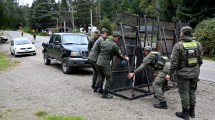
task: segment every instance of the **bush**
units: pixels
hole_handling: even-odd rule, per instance
[[[210,57],[214,57],[215,55],[215,31],[214,33],[215,29],[215,18],[210,19],[204,20],[198,24],[194,31],[194,36],[197,37],[198,41],[200,41],[201,42],[203,47],[204,55]]]
[[[48,33],[46,32],[41,32],[37,34],[40,36],[48,36]]]
[[[115,25],[112,21],[111,23],[111,20],[107,18],[103,18],[100,24],[100,29],[104,28],[108,29],[110,34],[113,33],[111,32],[115,29]]]

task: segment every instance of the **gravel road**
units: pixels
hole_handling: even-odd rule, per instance
[[[110,100],[102,99],[100,94],[93,92],[90,86],[91,85],[92,71],[91,69],[77,69],[74,73],[67,75],[62,73],[61,69],[59,64],[53,63],[49,66],[44,65],[42,57],[41,48],[37,47],[37,56],[29,56],[15,57],[11,56],[8,49],[10,43],[8,42],[4,44],[0,43],[0,51],[4,52],[12,59],[20,61],[20,64],[6,71],[0,72],[0,119],[5,120],[40,120],[43,118],[36,117],[34,114],[39,111],[45,111],[50,115],[78,115],[86,117],[89,120],[181,120],[175,116],[175,111],[181,111],[181,106],[179,96],[177,89],[171,90],[164,93],[167,98],[168,106],[169,106],[167,110],[159,109],[155,109],[153,105],[157,100],[151,96],[144,97],[131,101],[115,96]],[[197,95],[196,120],[215,120],[215,93],[214,95],[215,87],[215,83],[201,80],[198,85]]]

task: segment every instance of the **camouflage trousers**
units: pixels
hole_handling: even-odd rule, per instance
[[[165,96],[164,95],[164,91],[163,90],[164,84],[166,81],[165,76],[166,78],[166,74],[160,71],[156,76],[155,81],[154,79],[153,85],[154,91],[157,98],[160,102],[165,102],[166,100]]]
[[[102,66],[97,65],[99,66],[99,70],[101,73],[101,75],[104,81],[103,82],[103,89],[106,90],[110,90],[111,85],[113,80],[111,66],[110,65]],[[105,81],[104,79],[105,77]]]
[[[182,108],[189,109],[190,106],[195,106],[196,102],[196,97],[195,93],[197,88],[197,84],[199,80],[198,78],[185,78],[177,77],[177,81],[178,89],[181,100]]]
[[[101,81],[102,77],[101,74],[99,70],[99,68],[95,61],[89,60],[90,63],[93,70],[92,84],[92,86],[95,86],[93,87],[98,86],[99,88],[99,85],[98,85],[102,80]]]

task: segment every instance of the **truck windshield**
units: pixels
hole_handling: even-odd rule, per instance
[[[64,35],[63,38],[63,44],[74,44],[83,45],[87,45],[88,43],[88,37],[87,36],[77,35]]]

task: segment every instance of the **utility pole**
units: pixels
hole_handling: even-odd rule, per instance
[[[59,28],[58,25],[59,27],[58,22],[58,17],[57,19],[57,23],[56,27],[58,32],[59,32]]]
[[[64,19],[64,34],[66,31],[66,23]]]
[[[91,23],[91,35],[92,33],[92,9],[90,9],[90,13]]]
[[[73,8],[72,3],[71,5],[69,1],[68,0],[69,8],[69,13],[72,13],[72,21],[71,19],[72,24],[72,28],[73,34],[75,32],[74,23],[74,15],[73,11],[74,13]],[[71,10],[72,8],[72,12]]]

